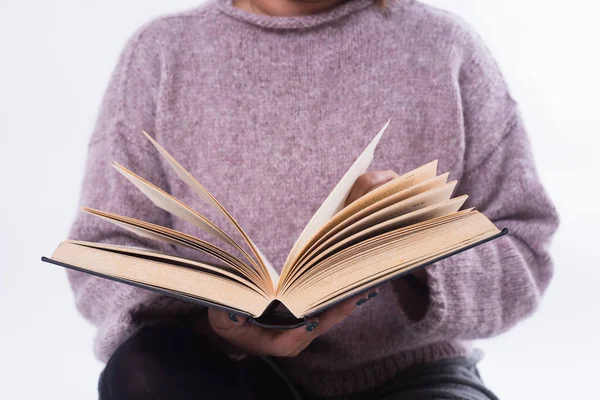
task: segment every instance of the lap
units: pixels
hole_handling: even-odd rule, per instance
[[[206,338],[195,333],[191,330],[169,325],[145,328],[122,344],[111,357],[101,375],[98,388],[101,400],[133,400],[140,399],[151,400],[174,399],[180,400],[219,399],[234,399],[238,400],[264,398],[262,394],[266,389],[275,394],[280,393],[282,399],[288,398],[287,393],[288,387],[272,369],[258,358],[252,357],[242,362],[235,362],[217,348]]]
[[[184,400],[189,399],[262,399],[267,398],[321,400],[320,398],[300,395],[288,383],[273,363],[267,363],[259,357],[252,357],[240,362],[233,361],[206,338],[186,329],[174,326],[156,326],[143,329],[120,346],[111,357],[102,374],[99,383],[100,400],[143,399],[151,400],[172,399]],[[416,399],[495,400],[495,396],[483,385],[476,368],[478,358],[474,357],[463,357],[415,366],[399,374],[391,381],[381,386],[348,396],[340,397],[334,400],[393,400],[397,399],[410,400]]]

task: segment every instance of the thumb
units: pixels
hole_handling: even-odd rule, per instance
[[[376,170],[378,171],[369,171],[359,176],[354,184],[347,197],[345,203],[346,206],[363,196],[367,193],[377,188],[398,177],[398,175],[392,170],[382,171]]]

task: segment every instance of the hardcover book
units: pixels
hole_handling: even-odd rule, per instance
[[[230,235],[199,212],[114,161],[112,166],[158,207],[204,231],[212,239],[208,241],[166,227],[88,207],[84,211],[143,237],[193,249],[208,255],[216,262],[209,263],[132,247],[72,240],[63,241],[50,258],[42,257],[43,261],[157,292],[180,299],[229,311],[249,318],[250,322],[266,327],[287,328],[302,326],[310,316],[319,314],[343,300],[463,251],[508,233],[506,229],[500,230],[483,214],[471,208],[460,210],[468,195],[452,196],[457,181],[448,182],[448,173],[437,175],[437,161],[433,161],[390,181],[344,207],[346,199],[356,179],[368,169],[379,141],[388,125],[388,121],[333,189],[306,226],[290,251],[279,274],[273,266],[219,201],[147,133],[143,133],[177,175],[206,205],[215,209],[232,227],[237,235]]]

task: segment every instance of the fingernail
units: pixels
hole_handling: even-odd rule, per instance
[[[358,300],[356,304],[356,306],[360,306],[369,300],[365,298],[361,298],[363,299]]]
[[[312,332],[318,325],[318,321],[314,321],[316,322],[311,322],[307,323],[306,328],[306,329],[308,332]]]
[[[234,322],[238,322],[237,316],[233,313],[229,313],[228,315],[230,320]]]
[[[377,296],[378,295],[378,291],[373,291],[369,293],[367,297],[369,298],[367,299],[371,299]]]

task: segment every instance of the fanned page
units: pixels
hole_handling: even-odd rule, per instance
[[[342,296],[346,297],[364,290],[365,287],[380,284],[392,276],[476,242],[496,235],[500,232],[486,217],[476,211],[466,210],[432,220],[428,220],[416,225],[412,224],[353,244],[334,256],[326,259],[314,266],[312,270],[281,296],[282,300],[294,315],[309,315],[335,301]]]
[[[294,268],[299,268],[313,257],[329,249],[333,249],[336,244],[353,235],[363,232],[369,232],[368,229],[379,224],[385,223],[389,221],[403,221],[397,218],[408,214],[407,218],[413,213],[418,216],[416,212],[422,209],[436,210],[440,210],[443,204],[447,204],[454,188],[457,182],[453,181],[445,185],[430,190],[396,203],[358,219],[352,218],[347,219],[344,223],[337,226],[331,235],[325,236],[307,251],[298,261]],[[464,196],[448,203],[452,206],[445,210],[447,212],[457,211],[466,197]],[[433,213],[423,214],[426,216],[434,215]],[[293,273],[292,276],[297,274]]]
[[[438,218],[457,212],[466,200],[467,196],[465,195],[441,203],[432,205],[376,224],[355,232],[350,228],[348,233],[341,231],[338,238],[332,238],[329,246],[324,246],[320,252],[316,252],[311,259],[306,262],[306,268],[312,274],[311,266],[327,258],[348,247],[395,230]]]
[[[392,221],[398,217],[418,211],[422,209],[433,208],[437,208],[449,201],[453,190],[456,184],[456,180],[443,186],[428,191],[399,202],[382,209],[352,223],[344,226],[324,243],[323,247],[330,247],[332,244],[356,233],[365,231],[371,227],[388,221]],[[467,197],[463,196],[453,200],[457,207],[456,212]]]
[[[255,270],[247,265],[237,258],[218,247],[212,244],[184,233],[154,224],[132,218],[122,216],[115,214],[88,208],[84,208],[84,211],[101,218],[139,236],[172,244],[188,247],[200,251],[213,257],[224,264],[223,268],[230,268],[241,273],[268,292],[274,294],[269,288],[269,282]]]
[[[199,272],[205,272],[211,275],[221,276],[238,282],[250,288],[264,296],[267,299],[271,299],[269,294],[265,292],[263,288],[255,284],[255,282],[236,270],[228,270],[220,266],[216,266],[184,258],[169,255],[150,251],[143,249],[126,246],[122,246],[73,240],[68,240],[63,243],[68,243],[91,248],[105,250],[126,255],[148,259],[166,263],[171,263],[175,265],[185,266]],[[162,283],[156,286],[162,286],[169,281]],[[171,286],[167,289],[173,289]]]
[[[335,236],[306,258],[302,263],[294,272],[290,279],[287,279],[281,293],[285,293],[289,289],[296,286],[296,280],[300,279],[303,274],[308,275],[317,274],[318,268],[314,265],[324,262],[333,257],[339,257],[339,253],[343,252],[344,249],[383,235],[389,232],[401,229],[416,224],[448,215],[457,212],[466,200],[467,196],[460,196],[460,197],[429,206],[373,225],[353,233],[346,234],[343,230],[339,233],[337,239]]]
[[[353,213],[347,216],[340,222],[332,226],[319,236],[317,240],[303,251],[299,260],[316,247],[343,229],[384,209],[390,211],[398,207],[398,203],[411,204],[413,203],[403,203],[409,200],[417,198],[418,196],[446,184],[448,173],[423,181],[391,195],[374,202],[368,206]],[[421,203],[416,202],[411,211],[433,204],[434,199],[429,199]],[[343,214],[346,209],[343,209],[339,214]],[[367,197],[372,193],[369,193],[363,197]],[[336,214],[332,220],[338,215]]]
[[[142,131],[177,175],[183,181],[204,201],[211,206],[231,222],[231,223],[242,236],[253,252],[259,263],[261,274],[270,279],[272,288],[273,293],[279,279],[279,275],[266,258],[248,236],[237,222],[215,198],[186,170],[163,148],[147,133]]]
[[[193,209],[164,191],[117,163],[113,162],[112,164],[115,169],[142,192],[148,198],[158,207],[201,229],[205,232],[225,243],[232,245],[237,251],[241,253],[248,262],[257,269],[260,268],[253,259],[240,245],[208,219]]]
[[[284,276],[293,264],[300,251],[317,232],[322,225],[341,209],[352,187],[359,176],[366,172],[373,159],[375,150],[382,136],[391,121],[389,119],[384,126],[350,168],[335,187],[313,216],[300,235],[289,254],[284,264],[281,276]]]
[[[298,265],[305,255],[342,227],[347,225],[348,220],[355,220],[356,215],[375,212],[379,204],[394,204],[404,199],[446,182],[448,173],[436,178],[437,160],[435,160],[388,182],[358,199],[338,212],[323,225],[298,252],[292,264],[281,276],[279,288]],[[425,181],[429,184],[422,185]],[[394,202],[389,202],[390,197]]]

